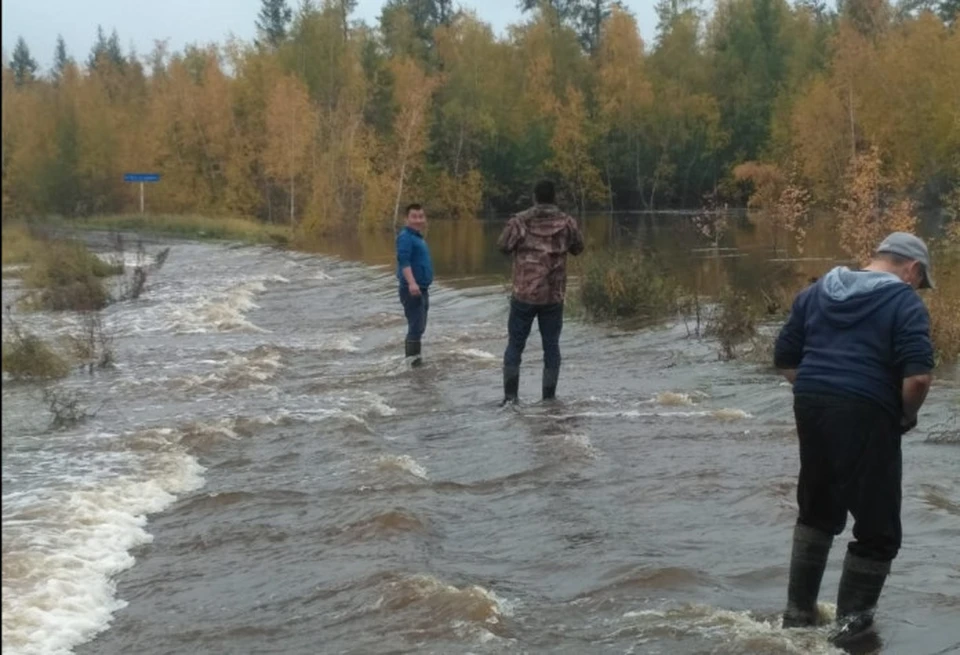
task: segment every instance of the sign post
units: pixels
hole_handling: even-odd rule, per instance
[[[140,212],[142,216],[145,210],[144,197],[144,183],[155,183],[160,181],[160,174],[154,173],[126,173],[124,176],[124,181],[130,183],[139,183],[140,189]]]

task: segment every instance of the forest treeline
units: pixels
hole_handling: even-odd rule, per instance
[[[660,0],[656,33],[642,35],[632,14],[608,0],[522,0],[523,20],[499,36],[471,11],[455,10],[451,0],[388,0],[375,26],[354,18],[355,0],[306,1],[293,8],[286,0],[263,0],[255,40],[189,46],[176,53],[161,41],[147,54],[123,51],[118,34],[100,31],[92,52],[78,60],[59,38],[51,70],[41,70],[23,38],[4,56],[2,102],[2,196],[4,217],[79,216],[136,211],[140,190],[122,180],[124,172],[160,172],[163,180],[148,190],[150,211],[248,217],[293,225],[305,236],[345,227],[375,228],[391,225],[402,202],[425,201],[433,216],[455,217],[510,212],[530,201],[530,187],[538,176],[551,175],[561,185],[565,206],[583,210],[692,208],[707,205],[761,203],[763,192],[800,194],[812,206],[835,207],[849,195],[849,181],[870,161],[887,205],[905,197],[922,206],[957,206],[960,193],[960,0],[844,0],[834,7],[817,0],[718,0],[709,9],[695,0]]]

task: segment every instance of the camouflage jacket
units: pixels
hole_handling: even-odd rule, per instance
[[[584,248],[583,236],[575,220],[562,212],[555,205],[536,205],[531,208],[512,217],[499,237],[498,246],[501,251],[513,255],[513,295],[516,300],[531,304],[556,304],[564,301],[566,288],[566,254],[580,255]]]

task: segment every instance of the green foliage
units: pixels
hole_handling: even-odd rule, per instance
[[[70,367],[66,360],[39,337],[15,327],[9,337],[4,340],[2,348],[2,371],[16,380],[31,381],[48,380],[62,378],[69,373]]]
[[[101,309],[109,303],[109,296],[101,279],[123,273],[123,266],[109,264],[87,250],[82,243],[57,240],[47,240],[35,255],[35,259],[23,276],[24,287],[35,292],[27,297],[26,302],[33,307],[55,311],[69,310],[88,311]]]
[[[15,46],[10,64],[14,77],[15,82],[17,86],[22,86],[34,80],[38,66],[37,62],[32,57],[27,44],[23,37],[19,37]]]
[[[579,301],[588,317],[598,320],[620,320],[651,321],[661,319],[675,311],[678,292],[677,286],[654,261],[638,253],[617,253],[612,255],[587,255],[583,265],[583,272],[580,282]]]
[[[757,336],[759,313],[755,302],[746,293],[725,289],[715,301],[715,305],[703,335],[717,340],[720,347],[720,355],[723,360],[730,360],[737,358],[737,347],[751,341]]]
[[[886,0],[847,0],[834,11],[821,0],[658,0],[658,32],[645,43],[631,14],[610,0],[523,0],[524,18],[500,35],[475,15],[446,0],[389,0],[374,26],[353,19],[356,0],[307,1],[294,13],[291,0],[261,0],[257,42],[186,48],[175,53],[158,43],[145,70],[133,55],[124,57],[117,32],[101,29],[83,70],[73,63],[59,38],[49,79],[41,78],[22,38],[3,72],[3,207],[5,216],[123,214],[139,207],[138,188],[123,183],[122,173],[133,168],[161,172],[162,183],[149,187],[146,206],[156,214],[202,214],[219,219],[240,216],[299,225],[311,240],[334,228],[385,227],[399,196],[422,199],[438,188],[447,193],[442,205],[462,211],[479,203],[487,212],[508,213],[529,203],[529,187],[539,176],[554,175],[567,203],[583,209],[635,210],[697,207],[705,194],[731,189],[732,172],[747,161],[764,161],[793,172],[815,206],[834,206],[849,162],[876,146],[883,154],[882,175],[904,179],[904,192],[930,204],[960,185],[954,158],[960,147],[955,108],[960,56],[960,32],[953,25],[957,0],[903,1],[894,12]],[[466,188],[463,202],[451,197]]]
[[[256,26],[261,38],[271,47],[276,48],[283,42],[287,35],[287,28],[294,14],[285,0],[262,0],[261,9],[257,17]]]
[[[289,227],[280,225],[269,225],[246,219],[236,218],[215,218],[187,215],[152,215],[147,219],[139,215],[113,215],[88,218],[72,221],[69,225],[80,229],[103,230],[125,230],[142,234],[147,233],[164,234],[195,239],[228,240],[250,243],[263,243],[284,244],[289,243],[293,236]]]

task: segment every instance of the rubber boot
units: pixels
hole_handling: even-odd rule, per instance
[[[837,626],[830,636],[831,643],[841,648],[851,647],[872,634],[875,610],[891,565],[889,561],[871,560],[848,553],[845,558],[837,599]]]
[[[504,399],[501,406],[511,403],[517,403],[518,399],[519,379],[520,371],[519,367],[507,366],[503,366],[503,373]]]
[[[421,341],[411,341],[409,340],[405,342],[405,352],[407,358],[413,358],[411,362],[411,367],[418,367],[422,365],[421,354]]]
[[[833,539],[832,535],[798,523],[794,529],[787,604],[782,623],[782,628],[798,628],[815,626],[817,618],[817,600],[822,579]]]
[[[550,369],[546,368],[543,370],[542,389],[542,394],[543,400],[553,400],[556,396],[556,391],[559,375],[559,369]]]

